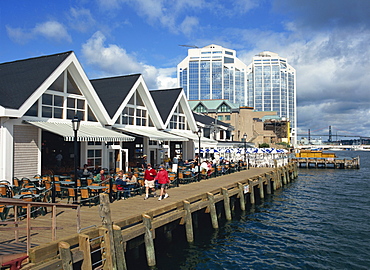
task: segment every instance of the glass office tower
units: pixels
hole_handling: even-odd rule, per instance
[[[286,58],[281,58],[278,54],[268,51],[264,51],[254,57],[252,62],[248,67],[248,88],[246,98],[246,105],[252,107],[257,111],[276,111],[281,118],[285,118],[290,121],[291,133],[291,138],[293,145],[296,141],[296,131],[297,127],[296,110],[296,72],[294,68],[288,64]]]
[[[177,67],[178,86],[183,88],[188,100],[221,99],[226,99],[241,106],[245,106],[246,84],[246,76],[247,66],[236,57],[236,51],[224,48],[214,44],[201,48],[188,49],[188,55]]]

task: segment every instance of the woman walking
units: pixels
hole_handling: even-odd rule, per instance
[[[168,193],[166,191],[167,186],[170,181],[168,177],[168,173],[165,169],[163,165],[162,165],[158,168],[160,168],[156,177],[156,180],[158,180],[158,184],[159,184],[161,189],[160,191],[160,195],[158,199],[159,201],[168,197],[169,197]]]

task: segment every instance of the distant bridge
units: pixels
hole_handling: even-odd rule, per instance
[[[295,148],[300,149],[310,149],[315,150],[313,149],[329,150],[333,151],[338,150],[345,150],[364,151],[370,151],[370,145],[330,145],[327,144],[323,145],[299,145],[295,146]]]

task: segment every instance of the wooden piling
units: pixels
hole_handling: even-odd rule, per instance
[[[103,237],[100,245],[101,247],[101,253],[102,265],[104,270],[116,269],[115,264],[117,263],[116,262],[112,260],[115,258],[115,254],[114,247],[112,250],[112,246],[115,244],[111,242],[111,238],[113,242],[113,230],[110,236],[110,234],[108,229],[104,227],[100,227],[99,230],[99,235]]]
[[[185,223],[186,237],[188,242],[190,243],[194,242],[194,237],[192,221],[192,214],[190,208],[190,204],[188,201],[184,201],[185,219]]]
[[[244,189],[244,185],[240,183],[238,183],[239,195],[240,207],[242,211],[245,211],[245,202]]]
[[[212,225],[214,229],[218,229],[219,228],[218,223],[217,213],[215,205],[214,195],[211,193],[207,193],[207,197],[208,197],[210,213]]]
[[[117,269],[116,264],[115,249],[114,245],[113,232],[113,223],[111,218],[110,203],[109,195],[105,193],[101,193],[99,197],[100,197],[100,206],[99,211],[100,215],[102,218],[102,224],[107,230],[108,231],[107,236],[108,237],[107,242],[109,242],[109,246],[107,246],[107,250],[109,250],[111,254],[111,255],[108,256],[107,260],[109,267],[112,267],[109,269]]]
[[[251,204],[255,204],[255,200],[254,191],[253,181],[252,180],[248,180],[249,186],[250,198],[250,202]]]
[[[83,250],[83,261],[81,266],[81,270],[91,270],[92,268],[91,251],[89,239],[89,236],[84,234],[79,234],[79,247],[82,252]]]
[[[143,220],[143,224],[145,229],[144,239],[146,252],[147,262],[149,267],[155,266],[156,264],[155,251],[153,238],[152,229],[151,218],[149,215],[145,214],[142,215]]]
[[[260,175],[258,178],[259,187],[260,199],[264,199],[264,186],[263,179]]]
[[[70,247],[70,245],[66,242],[61,241],[61,242],[58,243],[58,245],[60,257],[62,261],[62,269],[65,270],[73,270],[72,257]]]
[[[228,190],[226,188],[222,188],[221,190],[223,195],[224,206],[225,210],[225,215],[227,220],[232,220],[231,211],[230,203],[230,199],[228,194]]]
[[[117,225],[113,225],[113,236],[115,249],[116,255],[116,262],[117,270],[127,270],[123,241],[121,230],[122,229],[118,226]]]
[[[270,174],[266,174],[265,178],[266,180],[266,192],[269,196],[271,193],[271,178]]]

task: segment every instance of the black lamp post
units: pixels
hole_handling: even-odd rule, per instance
[[[244,146],[244,162],[247,162],[246,155],[246,149],[247,135],[245,132],[243,136]]]
[[[74,133],[74,175],[75,189],[75,193],[74,204],[78,204],[77,180],[78,156],[78,152],[77,133],[78,132],[80,125],[80,120],[76,114],[74,118],[72,120],[72,126]]]
[[[198,154],[198,183],[200,180],[200,161],[201,145],[201,134],[202,132],[201,127],[198,127],[198,129],[197,134],[199,139]]]

